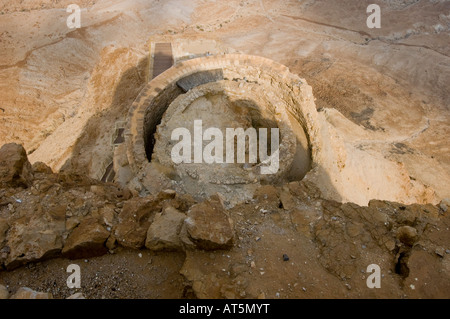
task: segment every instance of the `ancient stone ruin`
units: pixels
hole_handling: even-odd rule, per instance
[[[30,164],[24,148],[16,144],[6,144],[0,150],[1,206],[0,217],[0,267],[5,271],[12,271],[26,265],[60,257],[75,260],[115,254],[123,249],[146,250],[156,253],[183,253],[185,257],[180,272],[185,280],[183,294],[201,298],[264,298],[274,281],[290,288],[290,281],[299,277],[289,269],[284,277],[277,268],[307,266],[310,281],[317,275],[326,279],[331,288],[320,296],[335,296],[334,288],[343,290],[350,297],[358,297],[366,286],[359,276],[360,271],[376,261],[386,272],[385,282],[392,297],[403,296],[405,285],[418,285],[413,279],[424,272],[422,259],[436,271],[448,269],[446,244],[449,238],[436,238],[435,233],[448,227],[447,201],[438,205],[406,205],[394,202],[371,200],[366,207],[346,202],[341,195],[359,199],[351,178],[344,180],[345,172],[356,167],[347,156],[346,144],[325,120],[326,114],[317,111],[311,87],[286,67],[265,58],[236,54],[224,54],[182,61],[158,76],[145,87],[130,108],[121,143],[115,148],[112,168],[115,183],[104,182],[71,172],[54,173],[43,163]],[[195,142],[199,122],[201,135],[211,126],[224,133],[230,128],[256,129],[279,129],[278,168],[273,174],[262,174],[265,163],[259,157],[251,163],[252,151],[250,144],[244,147],[243,161],[216,163],[194,162],[175,162],[171,151],[176,143],[171,134],[180,127],[189,131],[189,145]],[[448,281],[431,279],[440,289],[418,291],[419,295],[439,297],[448,289]],[[50,298],[52,294],[41,294],[27,288],[20,288],[12,298]],[[305,279],[302,289],[291,289],[288,295],[297,297],[313,287],[314,283]],[[263,142],[272,156],[274,139],[255,135],[259,148]],[[266,285],[252,286],[255,276],[272,278]],[[201,150],[209,144],[203,137],[197,145]],[[68,290],[67,295],[84,297]],[[279,259],[266,262],[275,255]]]
[[[163,188],[173,188],[178,191],[188,193],[198,198],[205,198],[219,192],[235,203],[252,197],[255,189],[262,183],[283,183],[303,179],[310,170],[317,170],[318,165],[331,167],[334,159],[323,155],[324,143],[328,142],[321,129],[311,89],[304,80],[289,72],[289,69],[266,58],[244,55],[229,54],[194,59],[178,63],[172,68],[152,81],[141,93],[131,108],[125,133],[126,157],[122,156],[122,166],[117,169],[117,175],[126,177],[121,180],[124,185],[129,185],[143,193],[150,192]],[[170,152],[175,142],[170,139],[173,130],[188,124],[191,131],[195,120],[201,120],[205,129],[212,127],[220,128],[225,132],[226,128],[278,128],[280,132],[279,167],[275,174],[261,175],[261,162],[252,165],[218,164],[207,165],[201,164],[178,165],[173,163]]]
[[[182,193],[190,194],[197,199],[205,199],[219,192],[224,196],[227,204],[233,205],[252,198],[255,191],[262,184],[282,185],[288,182],[305,180],[316,184],[326,198],[347,202],[366,204],[373,198],[382,198],[410,203],[438,203],[433,190],[417,181],[410,181],[403,167],[380,156],[361,151],[357,146],[348,143],[329,121],[329,110],[317,112],[312,89],[305,80],[291,73],[287,67],[265,58],[240,54],[220,54],[181,61],[151,81],[141,92],[130,108],[124,132],[125,143],[116,149],[114,160],[115,181],[143,195],[170,188]],[[261,174],[261,170],[268,166],[259,160],[253,163],[249,161],[251,143],[246,144],[245,159],[243,163],[225,163],[226,150],[223,146],[223,163],[206,163],[194,159],[192,148],[192,163],[175,163],[171,153],[177,142],[172,135],[177,128],[186,128],[191,138],[190,145],[194,145],[196,120],[201,125],[200,134],[209,128],[219,129],[223,134],[221,138],[225,144],[227,129],[267,129],[269,133],[275,128],[279,130],[278,162],[275,172],[270,174]],[[347,120],[347,130],[355,135],[367,134]],[[200,154],[209,142],[200,138]],[[387,180],[396,181],[386,187]]]

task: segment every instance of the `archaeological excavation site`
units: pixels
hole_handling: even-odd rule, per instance
[[[0,299],[450,299],[450,68],[450,2],[444,0],[304,1],[233,0],[227,1],[194,0],[143,1],[87,0],[80,1],[52,0],[0,1],[0,271]]]

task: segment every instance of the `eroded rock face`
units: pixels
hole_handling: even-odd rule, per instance
[[[198,257],[202,255],[195,251],[187,252],[186,260],[180,272],[191,284],[194,292],[197,298],[203,299],[214,298],[219,298],[223,297],[220,292],[222,282],[219,281],[220,277],[217,273],[207,270],[208,266],[203,263],[198,262]],[[214,282],[219,284],[210,284]]]
[[[355,204],[322,200],[307,184],[295,182],[289,185],[289,192],[284,188],[264,188],[258,192],[253,202],[240,205],[227,211],[235,222],[235,236],[238,242],[226,252],[204,252],[197,250],[188,250],[181,272],[198,298],[257,298],[262,295],[273,298],[287,296],[309,296],[318,292],[320,297],[341,295],[353,298],[362,292],[370,298],[378,295],[367,290],[366,281],[368,275],[366,271],[368,264],[379,264],[383,274],[382,285],[384,296],[395,298],[402,296],[448,297],[449,282],[447,273],[449,256],[443,247],[450,242],[448,231],[442,231],[449,222],[449,215],[442,214],[436,205],[415,205],[407,206],[397,203],[382,201],[372,201],[368,207],[362,207]],[[268,199],[279,204],[278,194],[284,193],[281,197],[288,207],[269,205]],[[274,282],[280,287],[289,287],[287,291],[273,289]],[[321,284],[317,286],[316,278],[327,285]],[[399,233],[404,237],[415,241],[405,240]],[[290,257],[286,262],[285,254]]]

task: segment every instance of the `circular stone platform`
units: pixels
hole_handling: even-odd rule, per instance
[[[180,192],[188,193],[198,198],[205,198],[219,192],[230,202],[238,202],[252,197],[253,192],[260,184],[278,184],[301,179],[314,167],[321,150],[320,128],[311,88],[306,81],[291,73],[287,67],[265,58],[238,54],[232,54],[193,59],[179,63],[150,82],[135,101],[130,111],[125,135],[127,152],[127,159],[132,176],[130,186],[142,193],[151,193],[164,188],[172,188]],[[249,138],[245,139],[245,162],[239,161],[235,151],[234,162],[226,162],[227,129],[255,129],[258,148],[256,162],[250,160],[255,153]],[[215,135],[197,141],[197,146],[203,153],[212,141],[223,141],[223,163],[218,160],[212,163],[195,160],[195,128],[196,123],[201,123],[201,134],[207,133],[211,127],[223,133],[220,139]],[[174,161],[173,150],[183,139],[180,135],[173,136],[177,129],[190,133],[191,153],[177,152],[182,155],[190,155],[191,163]],[[263,172],[262,167],[268,167],[270,162],[258,152],[263,142],[272,160],[278,159],[277,170],[269,174]],[[272,149],[272,133],[279,132],[279,148]],[[267,129],[268,139],[261,138],[260,129]],[[219,147],[207,154],[215,155]],[[237,148],[238,138],[232,145]]]

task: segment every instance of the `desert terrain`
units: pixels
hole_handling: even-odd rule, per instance
[[[22,145],[26,152],[10,147],[2,152],[3,177],[0,193],[0,253],[0,282],[12,296],[21,286],[48,293],[57,298],[66,298],[78,291],[88,298],[449,298],[450,276],[449,200],[450,196],[450,0],[332,0],[273,1],[263,0],[154,0],[16,1],[0,0],[0,145],[14,143]],[[114,155],[111,140],[117,123],[126,121],[130,106],[149,81],[149,51],[152,43],[170,43],[176,59],[191,55],[237,53],[265,57],[286,66],[311,86],[318,112],[342,146],[345,159],[340,181],[331,181],[334,190],[328,192],[327,181],[296,181],[280,186],[266,185],[257,191],[252,199],[224,209],[232,222],[230,231],[221,229],[233,238],[232,243],[218,247],[189,246],[179,233],[182,242],[175,252],[154,250],[146,237],[150,224],[163,223],[162,216],[172,207],[189,216],[202,203],[183,194],[173,194],[163,189],[147,198],[116,184],[98,182]],[[95,254],[79,255],[70,235],[83,227],[88,230],[103,228],[107,249],[101,251],[87,238],[88,247],[94,247]],[[368,289],[366,285],[366,266],[374,263],[380,265],[383,276],[381,289]],[[67,288],[67,264],[78,263],[82,270],[82,288],[77,290]],[[371,2],[381,6],[381,28],[368,29],[366,8]],[[81,7],[81,28],[68,29],[66,8],[73,2]],[[37,238],[47,231],[58,240],[40,242]],[[205,211],[218,203],[213,199],[206,202]],[[138,240],[127,232],[138,228]],[[135,211],[143,213],[138,220],[132,216]],[[130,240],[133,244],[124,244],[119,238]]]

